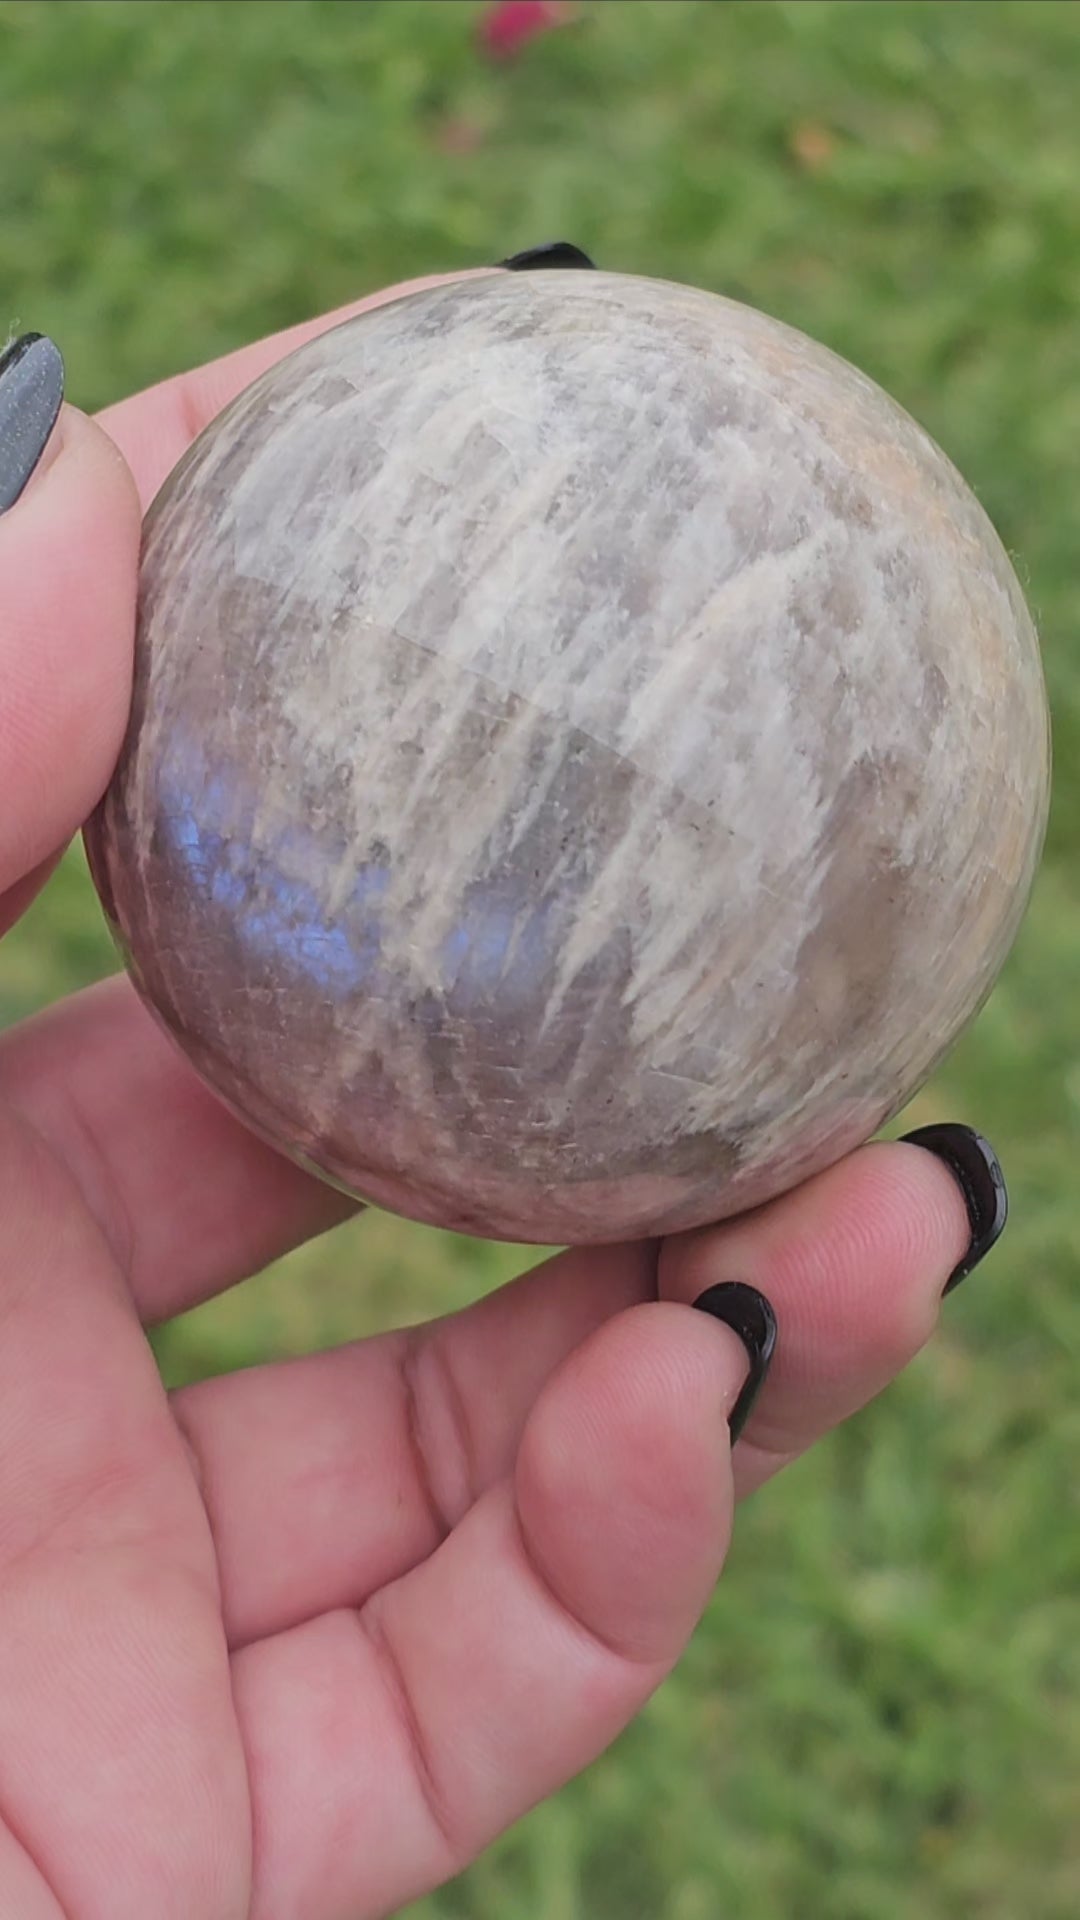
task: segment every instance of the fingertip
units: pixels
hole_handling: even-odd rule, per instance
[[[121,743],[129,705],[141,514],[133,479],[111,439],[78,409],[64,406],[41,464],[14,506],[0,518],[0,801],[0,890],[12,886],[62,846],[90,812],[106,784]]]
[[[515,1478],[518,1508],[527,1545],[565,1605],[608,1644],[634,1660],[672,1661],[692,1631],[723,1565],[734,1502],[728,1421],[749,1369],[745,1347],[732,1329],[668,1303],[653,1302],[622,1312],[583,1342],[542,1392],[522,1437]]]
[[[141,528],[141,508],[134,478],[116,442],[88,413],[66,401],[60,412],[55,429],[59,453],[63,453],[63,483],[70,496],[65,504],[71,505],[79,488],[85,513],[105,521],[130,542],[133,537],[137,549]],[[51,467],[59,472],[59,459],[52,460]],[[90,482],[94,484],[86,498]],[[29,488],[27,498],[33,497]]]
[[[872,1142],[802,1185],[749,1214],[665,1242],[661,1270],[664,1297],[691,1299],[718,1280],[739,1279],[789,1303],[818,1299],[824,1306],[837,1294],[850,1304],[852,1292],[882,1300],[900,1293],[919,1296],[921,1305],[936,1304],[951,1268],[962,1254],[970,1233],[962,1194],[942,1164],[926,1151],[898,1142]]]
[[[876,1396],[920,1351],[936,1328],[943,1291],[969,1243],[971,1231],[962,1194],[946,1167],[929,1152],[904,1142],[875,1142],[753,1213],[665,1242],[658,1267],[662,1296],[690,1302],[717,1285],[735,1282],[760,1290],[773,1304],[782,1333],[766,1392],[748,1424],[745,1446],[736,1452],[737,1482],[743,1491]]]
[[[963,1257],[972,1233],[963,1190],[945,1162],[918,1144],[904,1140],[875,1142],[863,1150],[868,1181],[872,1178],[886,1226],[897,1236],[905,1237],[912,1262],[946,1276]]]

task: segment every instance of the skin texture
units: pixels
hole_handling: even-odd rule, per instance
[[[910,1145],[872,1146],[762,1213],[680,1241],[566,1253],[465,1314],[293,1364],[252,1369],[166,1397],[141,1328],[208,1297],[343,1216],[342,1199],[278,1157],[223,1112],[120,977],[0,1036],[0,1906],[8,1920],[375,1920],[461,1868],[500,1829],[594,1758],[668,1672],[692,1630],[724,1557],[733,1503],[881,1389],[932,1333],[941,1289],[969,1238],[965,1203],[941,1163]],[[0,909],[10,925],[105,785],[124,734],[131,672],[140,507],[202,426],[295,339],[272,339],[112,408],[98,429],[69,408],[35,478],[0,528]],[[746,1367],[735,1337],[685,1303],[730,1277],[764,1288],[781,1322],[781,1350],[733,1462],[724,1425]]]
[[[1025,910],[1045,831],[1050,763],[1038,645],[1011,566],[976,500],[928,437],[867,379],[802,336],[750,310],[696,290],[619,275],[549,272],[461,281],[393,302],[308,346],[244,393],[166,482],[145,527],[132,725],[117,774],[87,839],[98,887],[141,993],[208,1082],[268,1139],[352,1192],[435,1223],[505,1238],[580,1243],[686,1229],[757,1205],[844,1155],[906,1103],[987,996]]]

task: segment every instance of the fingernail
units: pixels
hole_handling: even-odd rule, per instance
[[[595,269],[595,262],[581,250],[569,243],[559,241],[545,244],[517,253],[498,263],[502,268],[514,271],[528,271],[536,269]]]
[[[64,391],[64,367],[62,357],[52,341],[38,333],[28,333],[15,340],[0,356],[0,514],[15,505],[38,465],[58,417]]]
[[[743,1283],[731,1282],[715,1285],[703,1292],[693,1303],[694,1307],[711,1315],[733,1329],[743,1343],[750,1361],[750,1371],[729,1418],[731,1442],[734,1446],[745,1426],[772,1362],[777,1340],[777,1324],[774,1311],[768,1299],[756,1289]]]
[[[955,1289],[977,1266],[1001,1236],[1008,1217],[1008,1194],[1002,1169],[994,1149],[985,1138],[969,1127],[957,1123],[925,1126],[903,1136],[905,1142],[920,1146],[934,1154],[947,1166],[960,1187],[967,1209],[972,1236],[966,1253],[951,1275],[943,1291],[943,1297]]]

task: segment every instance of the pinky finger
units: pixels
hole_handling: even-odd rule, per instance
[[[730,1329],[676,1305],[651,1303],[627,1310],[594,1333],[547,1384],[525,1429],[514,1476],[486,1494],[433,1556],[354,1612],[337,1612],[245,1649],[234,1661],[235,1696],[247,1747],[254,1806],[255,1870],[252,1920],[374,1920],[461,1871],[497,1834],[592,1761],[625,1726],[673,1666],[695,1626],[723,1564],[734,1506],[727,1421],[747,1371],[747,1356]]]

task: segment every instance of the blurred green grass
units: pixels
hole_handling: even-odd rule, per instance
[[[1056,729],[1056,793],[1046,862],[1027,927],[987,1011],[907,1119],[969,1118],[996,1139],[1010,1179],[1015,1217],[1001,1249],[949,1306],[941,1338],[896,1389],[743,1512],[731,1568],[683,1667],[610,1757],[443,1893],[415,1909],[417,1920],[713,1920],[735,1912],[752,1920],[1071,1920],[1080,1908],[1080,902],[1080,598],[1076,506],[1080,433],[1080,9],[1069,0],[710,4],[708,0],[582,0],[574,24],[535,42],[515,66],[493,70],[475,51],[476,7],[451,0],[252,0],[239,4],[0,0],[0,323],[50,330],[65,348],[72,397],[86,408],[408,273],[481,263],[550,236],[575,240],[606,266],[694,281],[751,301],[814,334],[870,371],[925,423],[975,485],[1019,564],[1042,630]],[[159,1354],[171,1380],[308,1347],[468,1299],[528,1259],[376,1218],[332,1236],[164,1332]],[[0,1015],[7,1023],[113,966],[77,851],[3,950]]]

